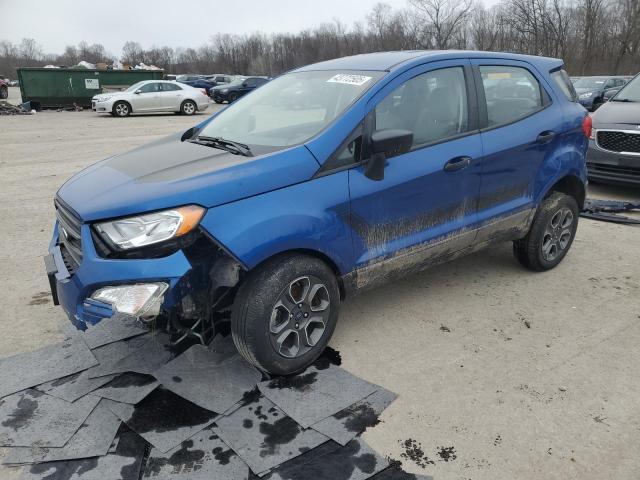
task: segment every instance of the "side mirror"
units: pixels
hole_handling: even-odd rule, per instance
[[[183,142],[192,138],[196,135],[199,130],[200,129],[194,126],[190,128],[182,134],[181,138],[181,142]]]
[[[247,87],[248,85],[248,83],[247,82],[243,82],[242,85],[242,87]]]
[[[384,170],[387,159],[410,151],[413,141],[413,134],[410,130],[394,129],[386,129],[373,132],[371,136],[371,147],[372,155],[367,165],[364,173],[370,179],[378,181],[384,179]]]
[[[139,90],[139,89],[135,91],[134,94],[138,95],[142,93],[141,90]]]

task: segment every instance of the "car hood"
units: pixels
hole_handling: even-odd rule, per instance
[[[597,128],[609,125],[629,124],[634,129],[640,126],[640,103],[610,101],[600,107],[593,115],[593,126]]]
[[[182,142],[177,134],[99,162],[76,174],[59,189],[58,197],[70,207],[85,221],[90,221],[123,216],[189,204],[197,204],[208,208],[309,180],[320,166],[305,146],[299,146],[281,151],[253,157],[244,157],[221,150],[188,142]]]
[[[595,92],[598,90],[596,89],[581,87],[577,87],[579,88],[575,88],[576,93],[581,94],[593,92]]]
[[[235,88],[239,86],[240,85],[234,84],[235,85],[227,84],[221,84],[212,88],[212,90],[221,90],[227,88]]]

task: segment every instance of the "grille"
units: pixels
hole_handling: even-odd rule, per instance
[[[629,175],[640,176],[640,166],[636,167],[630,166],[622,166],[610,164],[600,164],[588,163],[587,165],[590,170],[594,172],[599,172],[615,174]]]
[[[640,153],[640,131],[637,133],[632,133],[621,131],[597,131],[597,143],[603,149],[615,152],[623,152]]]
[[[66,268],[71,274],[75,273],[82,260],[81,225],[81,221],[72,211],[67,208],[60,202],[56,199],[55,203],[56,211],[56,215],[58,222],[58,242]]]

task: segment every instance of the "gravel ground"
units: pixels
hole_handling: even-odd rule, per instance
[[[365,438],[380,453],[402,461],[406,470],[435,476],[436,480],[488,479],[636,479],[640,468],[640,349],[640,229],[581,219],[578,234],[570,254],[556,270],[538,275],[524,270],[514,261],[508,244],[441,266],[357,298],[344,305],[332,346],[341,352],[345,368],[400,395],[384,414],[380,424],[366,433]],[[0,356],[33,349],[57,341],[68,324],[61,310],[51,304],[42,260],[53,223],[52,195],[71,174],[98,160],[195,124],[205,116],[191,118],[173,115],[151,115],[119,119],[86,112],[41,112],[33,116],[0,117],[0,200],[5,227],[0,233],[0,282],[5,288],[0,300]],[[640,199],[640,190],[592,185],[591,197]],[[0,479],[17,478],[17,471],[0,467]],[[17,89],[10,89],[15,103]]]

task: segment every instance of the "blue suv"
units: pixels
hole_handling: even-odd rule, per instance
[[[57,222],[45,262],[54,295],[78,329],[120,312],[140,318],[168,331],[176,347],[193,342],[208,342],[214,333],[229,328],[240,354],[263,371],[284,375],[301,370],[315,360],[327,344],[335,328],[342,301],[357,293],[501,241],[513,241],[515,257],[526,267],[538,272],[554,268],[567,254],[575,235],[586,184],[585,155],[591,120],[578,102],[561,60],[512,54],[460,51],[406,51],[368,54],[326,61],[283,74],[193,128],[94,164],[62,185],[55,198]]]

